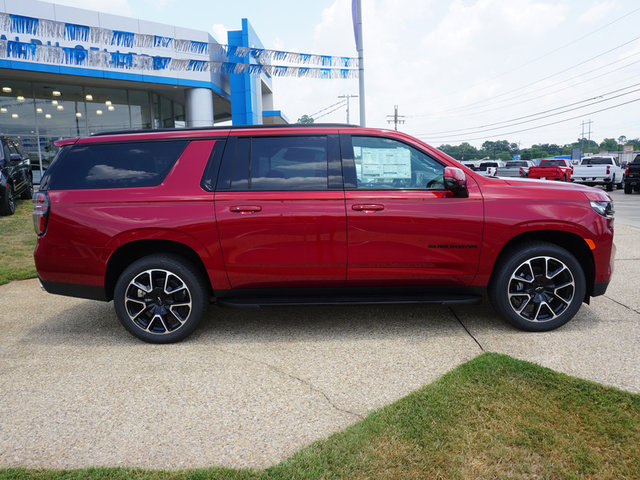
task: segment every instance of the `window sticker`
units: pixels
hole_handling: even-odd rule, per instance
[[[370,181],[378,179],[386,180],[401,179],[411,179],[411,153],[409,149],[403,148],[375,148],[361,147],[361,164],[359,169],[356,163],[358,177],[366,181]]]

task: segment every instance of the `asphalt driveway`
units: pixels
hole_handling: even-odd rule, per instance
[[[133,466],[155,468],[203,467],[212,465],[264,467],[280,461],[307,444],[359,420],[367,411],[390,403],[486,350],[505,353],[574,375],[640,393],[640,241],[640,228],[617,224],[617,269],[606,296],[596,298],[567,325],[553,332],[535,334],[516,331],[499,320],[489,306],[419,306],[279,307],[243,310],[211,308],[208,319],[185,343],[163,346],[145,344],[130,336],[118,323],[111,304],[54,296],[41,291],[36,280],[16,282],[0,287],[0,465],[60,468],[95,466]]]

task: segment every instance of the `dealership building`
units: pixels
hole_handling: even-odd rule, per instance
[[[238,73],[203,67],[228,60],[224,48],[207,32],[32,0],[0,0],[0,134],[18,138],[32,161],[47,166],[55,153],[53,142],[59,138],[81,136],[108,130],[202,126],[231,121],[236,124],[286,123],[286,118],[273,107],[272,78],[265,71]],[[228,32],[228,46],[263,49],[259,38],[247,20],[243,18],[241,30]],[[243,62],[257,64],[265,60],[249,55]]]

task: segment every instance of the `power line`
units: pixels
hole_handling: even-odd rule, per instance
[[[341,103],[344,103],[345,101],[346,100],[341,100],[337,102],[327,107],[326,107],[311,115],[310,116],[310,117],[315,118],[318,114],[323,112]]]
[[[554,89],[554,94],[594,80],[637,64],[640,63],[640,60],[635,61],[592,77],[584,78],[588,74],[598,71],[602,72],[602,69],[620,62],[632,57],[640,55],[640,51],[638,51],[602,66],[593,69],[573,76],[563,80],[531,91],[524,95],[533,95],[539,92],[550,89]],[[519,98],[519,101],[510,103],[505,105],[469,113],[468,115],[477,115],[498,110],[509,107],[519,105],[530,102],[534,100],[539,100],[540,96],[536,95],[526,100],[522,100],[522,93],[502,100],[498,100],[496,104]],[[562,88],[555,88],[558,86],[577,78],[583,78],[582,81],[568,85]],[[433,116],[433,114],[424,114],[422,115],[409,115],[408,118],[421,117],[426,117]],[[435,117],[438,118],[443,118],[457,116],[448,112],[446,115]]]
[[[510,124],[505,126],[513,126],[546,118],[593,105],[604,102],[639,91],[640,88],[618,95],[606,99],[598,100],[596,99],[635,87],[640,86],[640,82],[632,85],[604,93],[600,95],[547,110],[511,119],[478,126],[465,129],[459,129],[426,133],[417,135],[438,135],[448,133],[457,133],[457,135],[447,135],[444,137],[456,136],[468,134],[473,134],[498,129],[485,127],[492,127],[497,125]],[[541,115],[568,107],[572,107],[587,102],[593,102],[586,105],[561,111],[550,115],[542,116]],[[511,123],[531,117],[541,117],[517,123]]]
[[[488,138],[492,138],[510,135],[538,129],[581,118],[585,116],[606,111],[626,105],[640,101],[640,97],[636,99],[632,100],[608,107],[572,117],[528,128],[496,134],[473,138],[463,138],[455,141],[447,140],[446,141],[454,143],[468,142],[478,140],[483,140]],[[430,139],[431,142],[436,143],[441,143],[440,139]]]
[[[448,110],[451,112],[461,112],[472,108],[476,105],[488,102],[489,101],[493,101],[497,98],[522,90],[528,87],[557,76],[591,61],[601,57],[640,39],[640,35],[636,37],[616,46],[604,52],[598,54],[564,69],[542,78],[524,85],[493,96],[491,99],[484,99],[459,107],[455,107]]]
[[[339,110],[345,106],[345,104],[344,102],[340,102],[342,103],[337,107],[332,110],[322,114],[316,117],[314,117],[314,120],[316,120],[332,113],[338,110]]]
[[[474,87],[508,74],[518,70],[526,66],[536,62],[553,54],[588,37],[637,12],[640,11],[640,7],[639,7],[615,19],[610,22],[595,29],[580,37],[569,42],[546,53],[509,70],[507,70],[490,78],[472,85]]]

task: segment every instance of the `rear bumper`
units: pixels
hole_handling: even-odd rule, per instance
[[[48,293],[67,296],[103,301],[107,301],[107,299],[104,287],[100,286],[86,285],[44,281],[40,278],[40,282],[42,286]]]

